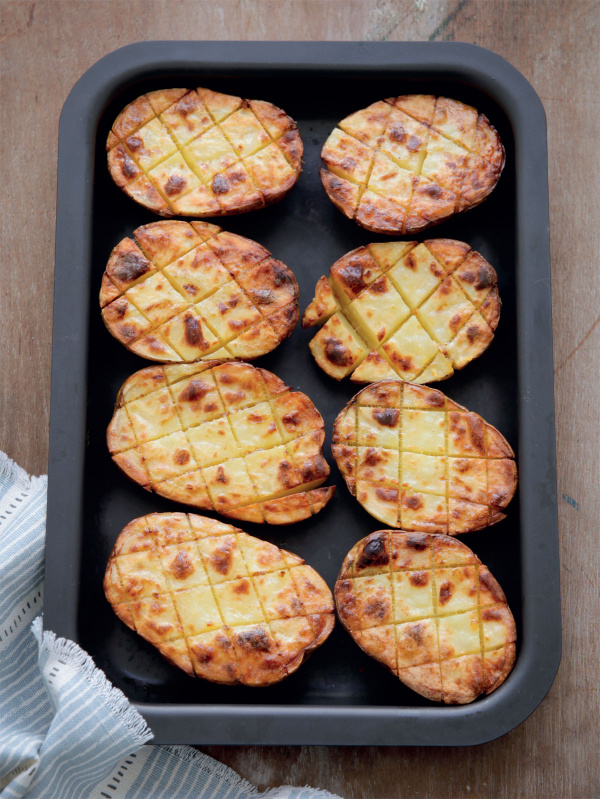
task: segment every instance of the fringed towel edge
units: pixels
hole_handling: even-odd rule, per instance
[[[37,640],[40,652],[45,651],[60,659],[77,671],[106,704],[109,709],[126,728],[133,737],[132,745],[141,746],[153,739],[153,734],[146,721],[137,710],[129,701],[122,691],[111,684],[102,670],[97,667],[90,656],[86,653],[74,642],[63,638],[58,638],[52,631],[43,631],[41,615],[33,621],[31,628],[33,634]]]
[[[47,475],[35,476],[30,476],[27,472],[4,453],[0,451],[0,480],[8,480],[18,490],[29,491],[41,487],[47,487]]]

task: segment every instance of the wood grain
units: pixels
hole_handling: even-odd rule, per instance
[[[600,12],[596,1],[426,0],[333,0],[324,3],[307,0],[225,0],[218,2],[139,0],[112,2],[45,1],[0,3],[0,103],[4,113],[0,146],[0,238],[2,242],[0,308],[0,447],[32,473],[46,472],[51,350],[51,321],[58,116],[64,100],[77,78],[104,54],[130,42],[149,39],[462,40],[486,46],[507,58],[530,80],[546,106],[549,127],[554,335],[562,572],[563,662],[557,679],[546,700],[528,721],[500,740],[470,749],[212,747],[207,750],[262,788],[284,783],[317,785],[346,797],[553,797],[590,799],[600,795],[599,721],[600,647],[597,634],[600,558],[597,521],[600,516],[600,463],[598,397],[600,390],[600,288],[597,276],[600,247],[600,158],[597,143],[600,73],[597,45],[600,35]]]

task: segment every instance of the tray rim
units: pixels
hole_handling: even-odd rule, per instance
[[[528,268],[516,268],[517,297],[520,512],[522,534],[521,577],[523,586],[522,639],[518,662],[502,689],[470,705],[433,707],[218,705],[135,704],[154,732],[156,743],[312,745],[475,745],[497,738],[523,722],[547,695],[558,669],[561,651],[559,567],[552,346],[546,120],[541,100],[524,76],[499,55],[473,44],[442,42],[254,42],[148,41],[127,45],[103,57],[85,72],[69,93],[60,115],[58,166],[46,560],[45,627],[77,642],[77,609],[83,505],[83,464],[85,459],[87,339],[77,333],[87,330],[91,276],[69,264],[89,263],[91,243],[91,214],[96,114],[121,86],[162,69],[170,72],[234,68],[250,70],[387,73],[410,68],[415,76],[440,72],[446,78],[473,84],[491,96],[504,110],[514,128],[516,165],[516,263]],[[542,658],[534,642],[552,643],[550,658]],[[64,298],[75,291],[83,301],[67,309]]]

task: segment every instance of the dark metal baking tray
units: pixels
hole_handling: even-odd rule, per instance
[[[78,81],[66,101],[60,120],[46,575],[45,627],[78,642],[146,717],[158,741],[209,744],[315,744],[475,745],[502,735],[524,720],[548,692],[560,660],[560,617],[551,318],[546,127],[542,103],[524,77],[498,55],[471,45],[448,43],[311,43],[149,42],[128,46],[103,58]],[[484,111],[499,131],[507,150],[506,168],[496,189],[480,207],[448,220],[426,234],[466,240],[497,268],[503,305],[498,333],[488,352],[440,386],[453,399],[478,412],[505,434],[518,452],[520,491],[508,509],[508,518],[495,527],[463,537],[502,584],[517,621],[519,639],[517,664],[506,682],[490,696],[463,707],[440,707],[416,695],[360,650],[338,623],[330,638],[297,673],[278,685],[261,689],[223,687],[189,678],[163,661],[157,651],[118,621],[103,596],[101,584],[106,560],[120,529],[135,516],[152,511],[187,510],[131,484],[110,461],[104,438],[118,388],[127,376],[148,364],[125,349],[104,330],[97,303],[100,280],[111,248],[134,228],[157,218],[128,198],[110,181],[103,147],[110,124],[122,107],[142,92],[162,87],[201,86],[276,103],[297,120],[305,145],[305,166],[297,187],[280,203],[267,209],[214,221],[262,243],[294,270],[300,284],[302,309],[310,301],[317,278],[344,252],[378,238],[342,216],[327,199],[318,179],[319,151],[336,121],[378,99],[414,91],[441,94],[462,100]],[[302,555],[332,586],[345,554],[359,538],[382,527],[350,497],[335,466],[331,478],[339,486],[331,505],[312,520],[285,528],[244,524],[245,530]],[[258,362],[311,397],[324,416],[329,437],[333,420],[358,387],[330,379],[317,368],[306,345],[314,332],[298,329],[278,349]]]

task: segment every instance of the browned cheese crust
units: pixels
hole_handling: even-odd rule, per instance
[[[499,319],[501,306],[495,270],[481,255],[462,242],[448,239],[432,239],[419,244],[415,242],[378,243],[360,247],[346,254],[331,267],[329,277],[321,277],[317,283],[315,297],[302,316],[302,326],[323,325],[309,345],[317,363],[330,376],[340,379],[350,375],[352,381],[364,383],[396,377],[418,383],[426,383],[446,379],[482,353],[492,342]]]
[[[126,526],[119,536],[109,559],[104,580],[105,594],[118,617],[156,647],[166,659],[189,674],[219,683],[264,686],[277,682],[297,670],[310,654],[326,640],[334,625],[333,596],[320,575],[297,556],[252,536],[233,526],[199,515],[157,513],[135,519]]]
[[[516,629],[514,619],[499,584],[472,551],[459,541],[442,535],[383,530],[372,533],[356,544],[344,560],[334,591],[337,612],[341,622],[362,649],[387,667],[408,687],[430,700],[450,704],[465,704],[498,688],[510,673],[515,659],[516,645]]]
[[[388,380],[372,384],[358,393],[338,416],[334,424],[332,452],[349,490],[369,513],[383,523],[406,530],[455,535],[485,528],[505,518],[504,510],[514,495],[517,483],[517,471],[512,448],[501,434],[477,414],[452,401],[438,390],[406,382]]]
[[[292,389],[270,372],[239,362],[207,361],[189,365],[173,365],[149,367],[133,374],[121,388],[107,433],[108,448],[114,461],[127,476],[145,488],[175,501],[247,521],[286,524],[299,521],[319,512],[331,499],[335,487],[320,487],[331,471],[323,456],[324,426],[322,417],[306,395]]]
[[[226,215],[250,211],[278,201],[294,187],[301,171],[303,145],[296,124],[285,112],[268,102],[251,100],[199,88],[195,90],[181,89],[159,90],[138,97],[119,114],[107,139],[108,167],[114,182],[132,199],[162,216],[182,215],[200,217]]]
[[[113,250],[103,276],[100,294],[102,317],[109,332],[129,349],[142,357],[161,362],[191,362],[203,359],[253,359],[271,351],[292,332],[299,318],[298,284],[291,270],[256,242],[207,223],[166,220],[138,227],[131,238],[124,238]]]
[[[321,156],[325,166],[321,171],[323,186],[334,205],[348,217],[370,231],[388,234],[407,234],[429,227],[458,212],[464,211],[481,203],[495,187],[504,166],[505,152],[497,132],[485,116],[472,107],[452,99],[430,95],[406,95],[377,102],[347,117],[338,124],[325,143]]]

